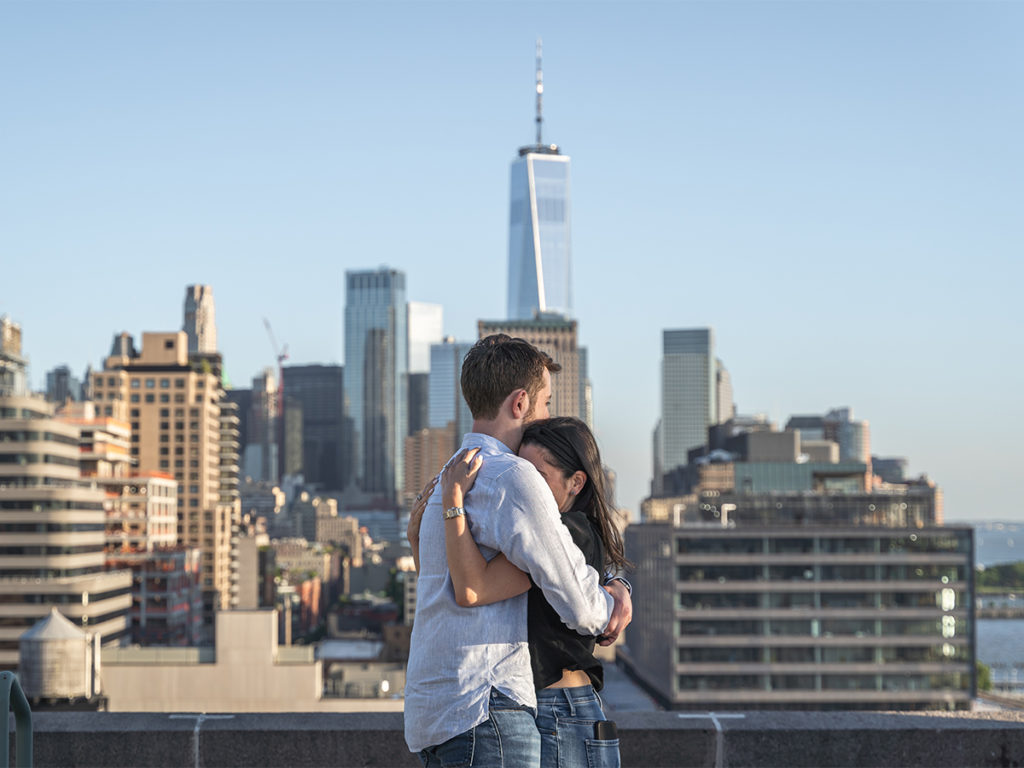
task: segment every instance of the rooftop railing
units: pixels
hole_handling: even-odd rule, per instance
[[[630,712],[616,714],[623,767],[792,768],[961,768],[1024,765],[1024,712],[999,711],[966,713],[848,712]],[[419,766],[419,760],[404,746],[402,713],[376,712],[258,714],[195,714],[35,712],[36,766],[177,767],[292,766],[299,768],[318,766]]]
[[[15,721],[15,768],[30,768],[33,764],[33,747],[32,714],[27,700],[15,675],[8,671],[0,672],[0,710],[5,720],[0,737],[0,766],[7,768],[10,764],[10,745],[9,740],[10,732],[7,723],[10,711],[14,711]]]

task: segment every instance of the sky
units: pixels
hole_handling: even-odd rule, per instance
[[[510,164],[519,146],[534,142],[534,41],[544,43],[544,136],[572,158],[573,290],[581,343],[589,348],[597,434],[606,463],[619,474],[619,504],[636,509],[650,486],[652,431],[658,418],[662,329],[713,327],[719,356],[730,371],[740,414],[764,413],[783,426],[788,417],[847,406],[870,423],[873,454],[907,457],[911,475],[927,474],[944,489],[946,521],[1024,520],[1018,485],[1023,415],[1020,292],[1024,235],[1024,4],[1015,2],[333,2],[7,2],[0,9],[0,311],[21,324],[34,387],[58,364],[99,367],[116,333],[180,329],[186,284],[213,285],[220,347],[231,383],[243,387],[275,359],[263,317],[295,363],[343,363],[344,271],[385,265],[406,271],[408,300],[443,304],[446,334],[472,341],[478,320],[505,317]]]

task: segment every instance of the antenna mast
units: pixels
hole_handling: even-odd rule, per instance
[[[542,65],[542,40],[538,38],[536,46],[536,117],[537,139],[536,143],[538,147],[542,145],[542,100],[543,88]]]

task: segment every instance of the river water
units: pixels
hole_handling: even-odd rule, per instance
[[[1024,619],[978,619],[977,624],[977,659],[992,668],[992,679],[994,684],[1010,684],[1012,692],[1024,694]]]

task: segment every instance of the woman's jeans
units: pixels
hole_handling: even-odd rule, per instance
[[[538,706],[536,721],[541,740],[541,768],[620,768],[619,739],[603,740],[595,738],[594,727],[595,722],[605,720],[600,699],[591,685],[565,688],[547,688],[537,692]]]
[[[452,738],[440,745],[419,752],[420,760],[426,768],[524,768],[538,765],[540,758],[540,745],[533,710],[520,704],[493,688],[490,693],[488,719],[470,730]]]

